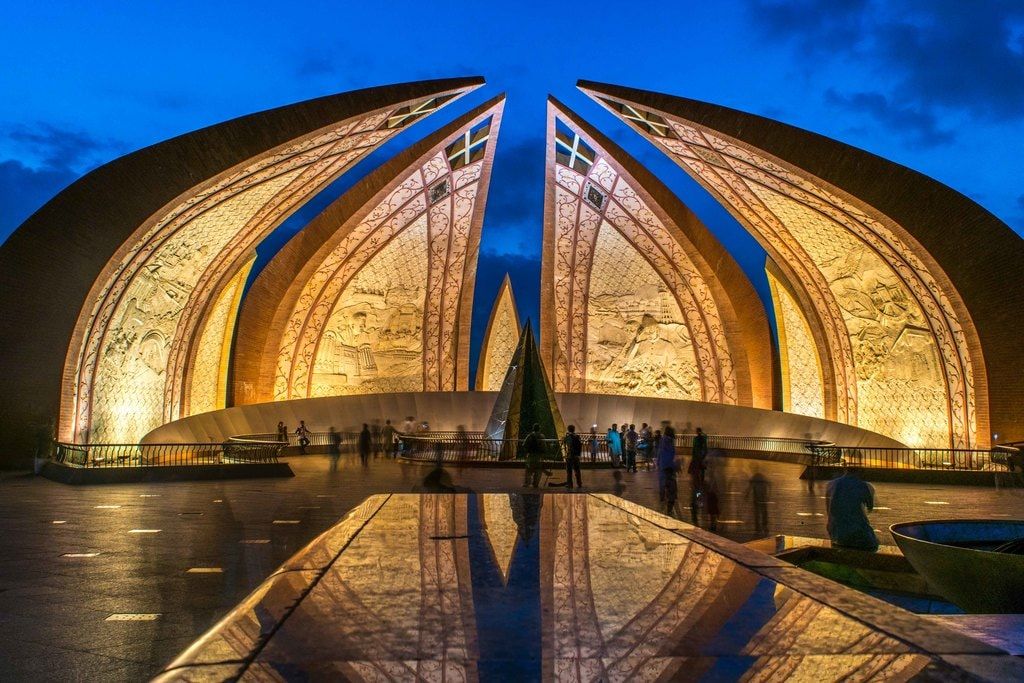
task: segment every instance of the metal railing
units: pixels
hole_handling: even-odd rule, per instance
[[[1011,463],[1019,457],[1018,449],[1005,446],[997,446],[990,450],[966,449],[846,447],[829,443],[808,444],[811,455],[811,464],[819,466],[856,466],[883,469],[940,469],[958,471],[1009,471]]]
[[[519,444],[506,444],[504,440],[486,438],[482,432],[428,432],[411,435],[399,435],[401,456],[418,460],[469,461],[510,461],[521,460]],[[797,439],[711,435],[708,438],[708,451],[781,453],[807,457],[809,443],[825,443]],[[582,433],[582,462],[611,463],[612,458],[606,434]],[[642,439],[638,441],[637,458],[639,463],[651,462],[655,455],[655,445]],[[554,461],[563,459],[558,440],[548,439],[544,441],[546,450],[544,459]],[[691,451],[696,434],[677,434],[675,438],[676,449],[685,453]]]
[[[276,463],[282,446],[281,442],[238,438],[233,438],[222,443],[90,444],[56,443],[52,460],[67,466],[88,467],[129,467],[182,466],[222,464]]]

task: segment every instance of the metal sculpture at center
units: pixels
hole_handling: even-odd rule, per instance
[[[528,320],[523,329],[515,352],[511,360],[486,428],[486,437],[501,442],[500,460],[510,460],[516,457],[519,444],[536,423],[540,426],[540,431],[546,439],[559,439],[565,432],[564,423],[555,400],[555,396],[542,363],[532,329],[531,324]]]

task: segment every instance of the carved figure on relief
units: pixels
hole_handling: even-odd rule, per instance
[[[644,285],[634,292],[606,293],[591,298],[588,314],[591,331],[588,350],[589,361],[588,390],[597,392],[651,395],[678,398],[700,398],[700,388],[690,336],[671,293],[655,285]]]

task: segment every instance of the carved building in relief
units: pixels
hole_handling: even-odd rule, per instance
[[[760,241],[792,289],[792,299],[809,325],[822,367],[826,417],[873,430],[916,446],[987,447],[996,434],[1024,436],[1024,428],[1013,404],[1019,394],[1014,385],[1024,369],[1020,354],[1012,352],[1004,309],[1024,300],[1024,289],[1017,284],[996,287],[982,271],[1021,263],[1023,248],[1006,226],[965,197],[917,173],[837,142],[762,118],[695,101],[607,85],[580,82],[581,89],[661,149],[708,190]]]
[[[521,327],[509,276],[506,274],[492,308],[480,351],[475,386],[477,391],[499,391],[505,378],[508,367],[518,344]]]
[[[225,334],[232,328],[237,297],[224,295],[229,288],[237,292],[256,244],[306,200],[403,128],[480,84],[479,78],[391,86],[327,97],[256,114],[206,128],[125,156],[83,177],[44,206],[2,247],[5,276],[37,283],[55,281],[27,292],[24,284],[4,289],[8,320],[15,325],[24,312],[42,338],[29,349],[20,339],[0,339],[0,346],[23,361],[32,377],[13,372],[4,381],[16,386],[12,396],[34,395],[45,412],[60,396],[58,439],[83,442],[134,442],[160,424],[201,408],[223,407]],[[65,233],[70,223],[83,238],[69,241]],[[67,253],[54,254],[53,245],[67,244]],[[50,386],[53,374],[61,374],[60,386]],[[43,264],[33,252],[44,253],[51,262]]]
[[[548,102],[548,170],[545,201],[545,232],[542,269],[541,350],[556,391],[587,392],[697,400],[771,408],[771,351],[767,322],[757,295],[736,264],[697,219],[658,181],[620,149],[554,100]]]
[[[766,271],[774,309],[779,349],[782,403],[782,409],[788,412],[823,418],[825,413],[825,392],[820,359],[811,328],[788,284],[777,265],[769,260]]]
[[[469,322],[481,225],[492,160],[504,99],[498,96],[398,155],[332,204],[281,250],[256,280],[242,307],[234,368],[234,403],[382,392],[465,390],[468,386]]]

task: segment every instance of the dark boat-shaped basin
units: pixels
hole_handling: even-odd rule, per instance
[[[945,598],[970,613],[1024,613],[1024,554],[1020,550],[1024,543],[1016,543],[1016,552],[1007,549],[1006,544],[1024,539],[1024,521],[996,520],[931,520],[895,524],[889,528],[902,553],[919,574]]]

